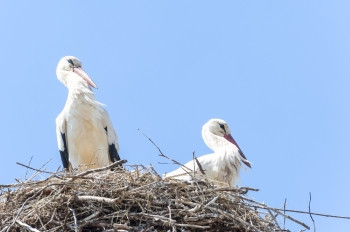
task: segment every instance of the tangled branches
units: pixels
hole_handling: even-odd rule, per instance
[[[153,168],[146,168],[142,166],[129,166],[130,171],[116,166],[127,161],[120,161],[108,167],[80,173],[55,173],[45,180],[26,182],[18,184],[0,186],[2,193],[0,199],[0,231],[16,231],[25,229],[29,231],[169,231],[189,230],[194,231],[282,231],[275,218],[283,213],[246,197],[247,191],[257,191],[257,189],[247,188],[218,188],[210,183],[203,181],[189,183],[172,180],[162,180]]]

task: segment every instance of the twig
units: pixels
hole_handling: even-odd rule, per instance
[[[202,205],[198,204],[193,208],[186,211],[189,211],[187,212],[193,213],[197,213],[202,207]]]
[[[54,175],[51,176],[43,180],[39,181],[31,182],[27,182],[29,181],[22,183],[24,182],[13,184],[0,185],[0,188],[14,188],[20,186],[39,185],[38,184],[46,182],[54,177],[60,178],[58,176]]]
[[[306,211],[294,210],[290,210],[286,209],[286,212],[299,213],[303,214],[316,215],[314,216],[328,217],[342,219],[346,219],[350,220],[350,217],[346,216],[341,216],[333,215],[325,214],[310,212]]]
[[[73,215],[74,221],[74,226],[75,232],[78,232],[78,224],[76,216],[75,210],[71,208],[69,208]]]
[[[283,207],[284,211],[283,211],[285,215],[286,209],[287,199],[286,197],[284,203]],[[284,224],[284,230],[285,228],[286,218],[284,217],[283,216]]]
[[[311,192],[309,192],[309,207],[308,205],[309,213],[310,217],[313,223],[314,228],[314,232],[316,232],[316,228],[314,219],[313,218],[311,212]]]
[[[114,168],[115,167],[127,162],[127,160],[120,160],[118,161],[117,161],[113,163],[108,166],[100,168],[94,169],[90,169],[84,172],[80,173],[76,175],[70,176],[73,177],[81,177],[87,175],[91,173],[94,173],[103,171]]]
[[[152,164],[150,164],[150,168],[153,174],[157,176],[160,181],[162,179],[160,175],[158,173],[154,168]]]
[[[191,224],[174,224],[177,226],[182,227],[186,227],[200,229],[209,229],[212,227],[208,226],[193,225]]]
[[[196,175],[196,167],[195,162],[193,162],[193,177],[197,176]],[[194,161],[195,158],[195,154],[193,151],[193,155],[192,153],[193,157],[192,158]]]
[[[211,205],[212,204],[216,202],[216,200],[221,196],[219,195],[216,196],[210,201],[205,205],[206,207]]]
[[[270,209],[267,209],[267,210],[271,216],[279,230],[281,230],[281,229],[277,221],[276,220],[277,213],[276,215],[273,215]]]
[[[289,215],[284,214],[280,212],[279,211],[279,210],[273,208],[269,208],[276,213],[277,213],[282,216],[287,218],[292,221],[303,226],[304,227],[309,230],[310,228],[309,226],[302,222],[289,216]]]
[[[46,229],[46,228],[41,219],[40,214],[39,216],[38,212],[36,212],[37,217],[41,225],[41,229],[42,227],[45,231]]]
[[[193,152],[193,156],[199,168],[201,173],[206,177],[206,175],[202,167],[202,166],[195,155],[195,152]]]
[[[193,171],[189,168],[185,166],[179,162],[165,155],[161,150],[154,142],[154,141],[143,132],[139,129],[137,130],[144,136],[157,148],[160,153],[159,156],[160,156],[172,161],[174,163],[182,167],[183,168],[187,169],[186,170],[184,170],[187,174],[191,175],[187,172],[190,171],[189,172]],[[187,170],[189,171],[185,171]]]
[[[53,213],[52,214],[50,219],[44,226],[45,229],[46,227],[46,225],[48,225],[52,222],[55,215],[56,215],[57,209],[58,208],[55,208]]]
[[[297,210],[283,209],[284,212],[298,213],[305,214],[309,214],[317,216],[326,217],[336,218],[341,219],[346,219],[350,220],[350,217],[348,216],[341,216],[325,214],[318,213],[305,211]],[[255,207],[265,209],[266,209],[267,206],[266,205],[255,201],[241,196],[241,198],[245,200],[253,203],[258,204],[253,206]],[[279,211],[282,209],[278,208],[272,208],[268,207],[271,209],[275,211]],[[261,205],[263,207],[261,207],[256,205]]]
[[[172,219],[170,219],[166,217],[160,215],[156,215],[145,213],[129,213],[129,215],[138,215],[148,217],[154,218],[156,220],[160,220],[167,223],[175,223],[176,221]]]
[[[28,163],[28,165],[30,165],[33,157],[32,155]],[[27,168],[25,175],[25,179],[27,179],[28,170]]]
[[[172,218],[171,209],[170,205],[171,207],[171,201],[169,201],[168,209],[169,213],[169,224],[171,225],[172,229],[173,232],[176,232],[176,228],[174,224]]]
[[[45,171],[41,170],[53,159],[48,160],[45,164],[43,164],[37,172],[36,170],[36,174],[35,172],[27,181],[26,179],[27,182],[34,178],[41,173],[45,173]]]
[[[261,209],[266,209],[268,208],[276,213],[280,214],[282,216],[287,218],[292,221],[293,221],[298,224],[302,225],[304,227],[309,230],[310,228],[309,226],[302,222],[298,221],[298,220],[293,218],[288,215],[285,214],[281,212],[280,213],[280,209],[272,208],[271,208],[266,205],[262,203],[257,202],[253,200],[243,197],[241,197],[245,200],[249,202],[251,202],[257,205],[253,207],[263,208]],[[287,209],[286,211],[288,211]]]
[[[203,190],[204,193],[216,191],[215,192],[223,191],[232,192],[237,192],[241,194],[245,194],[249,191],[255,191],[255,192],[259,191],[259,189],[247,187],[238,187],[240,188],[232,187],[220,187],[213,189]]]
[[[81,201],[94,201],[102,203],[111,204],[115,204],[118,199],[119,198],[113,199],[104,197],[92,196],[76,196],[75,199]]]
[[[149,137],[143,132],[138,128],[138,131],[144,136],[157,148],[161,155],[165,156],[163,152],[161,150],[153,141],[150,137]],[[172,162],[176,162],[178,161],[174,161]]]
[[[0,232],[2,232],[7,231],[7,230],[9,226],[5,226]]]
[[[54,175],[58,174],[57,173],[46,171],[39,169],[34,168],[27,165],[23,164],[19,162],[16,162],[16,164],[24,167],[28,169],[35,170],[33,171],[49,174]]]
[[[21,220],[16,219],[16,223],[28,230],[34,232],[40,232],[40,231],[34,228],[33,228],[27,224],[20,221]]]

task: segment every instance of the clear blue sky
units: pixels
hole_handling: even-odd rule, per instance
[[[172,170],[177,166],[160,164],[167,161],[160,157],[155,147],[137,131],[138,127],[152,138],[165,153],[181,162],[191,160],[193,150],[198,156],[211,152],[201,139],[201,127],[209,118],[217,117],[228,121],[234,137],[252,164],[252,169],[241,174],[241,185],[259,188],[260,192],[249,195],[254,199],[281,208],[286,197],[289,209],[308,210],[308,192],[312,193],[312,210],[316,212],[350,216],[349,155],[350,127],[350,1],[312,1],[274,1],[97,1],[61,1],[0,1],[0,100],[1,156],[0,183],[13,183],[15,178],[24,178],[26,170],[15,162],[27,163],[33,155],[31,166],[38,168],[52,158],[46,169],[54,172],[61,164],[55,136],[55,118],[61,111],[67,98],[67,89],[56,79],[55,70],[60,57],[73,54],[83,62],[83,67],[99,87],[95,92],[98,100],[106,104],[119,137],[121,156],[132,164],[153,164],[160,174]],[[318,232],[325,231],[349,231],[350,221],[315,217]],[[291,215],[312,226],[311,219],[306,215]],[[289,222],[288,227],[294,232],[303,228]]]

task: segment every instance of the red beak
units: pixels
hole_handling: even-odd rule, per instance
[[[234,139],[231,135],[232,134],[226,134],[225,133],[224,138],[233,144],[237,147],[240,154],[243,159],[242,162],[247,166],[250,168],[251,168],[251,166],[249,162],[243,153],[238,145]]]

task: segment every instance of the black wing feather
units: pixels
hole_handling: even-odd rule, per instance
[[[113,143],[109,145],[109,157],[111,162],[115,162],[120,160],[120,157],[118,152],[116,148],[114,143]],[[105,129],[107,136],[108,134],[108,129],[107,127],[103,128]]]
[[[110,160],[113,162],[119,161],[120,159],[120,157],[117,150],[115,146],[115,144],[111,144],[110,146],[109,144],[109,152]]]
[[[67,148],[66,137],[64,133],[61,133],[61,137],[63,141],[64,146],[64,150],[62,152],[60,149],[60,153],[63,166],[66,170],[67,168],[68,170],[69,164],[68,149]]]

